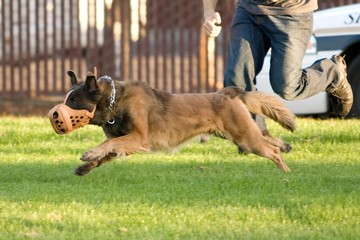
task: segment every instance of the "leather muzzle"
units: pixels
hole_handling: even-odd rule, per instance
[[[68,134],[74,130],[84,126],[88,124],[90,120],[94,117],[94,113],[96,109],[96,105],[92,113],[85,109],[76,110],[71,108],[65,104],[69,95],[70,95],[71,91],[70,91],[65,98],[64,102],[55,106],[49,111],[48,116],[52,125],[52,126],[56,133],[61,134]]]

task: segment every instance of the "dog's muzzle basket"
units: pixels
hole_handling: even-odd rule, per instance
[[[88,124],[90,120],[94,117],[94,113],[96,108],[91,112],[85,109],[75,110],[71,108],[65,104],[67,99],[71,92],[70,91],[65,98],[64,102],[55,106],[49,111],[48,116],[52,125],[52,126],[56,133],[61,134],[66,134],[71,132],[74,130],[84,126]]]

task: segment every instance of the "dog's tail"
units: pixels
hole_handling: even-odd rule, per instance
[[[294,132],[296,127],[295,120],[295,116],[284,104],[277,96],[261,92],[253,91],[247,92],[235,87],[228,87],[219,91],[224,94],[228,95],[232,98],[238,96],[243,102],[251,113],[260,115],[268,117],[273,120],[279,123],[283,127],[289,131]]]
[[[277,122],[283,127],[289,131],[294,132],[295,128],[295,117],[293,113],[285,106],[283,102],[280,101],[279,97],[272,95],[255,91],[250,92],[245,92],[245,93],[242,99],[244,103],[247,107],[251,113],[259,114],[268,117]]]

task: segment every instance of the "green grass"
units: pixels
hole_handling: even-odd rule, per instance
[[[74,176],[73,171],[81,162],[79,158],[83,152],[102,142],[105,138],[100,128],[87,126],[66,136],[58,136],[52,129],[48,119],[36,117],[0,117],[0,239],[345,239],[360,239],[360,120],[328,120],[298,119],[298,131],[292,135],[269,121],[269,128],[274,135],[281,137],[292,144],[293,152],[283,155],[292,171],[289,175],[279,171],[271,161],[254,155],[239,155],[233,145],[223,140],[214,138],[206,144],[191,143],[174,155],[163,153],[133,155],[102,166],[83,177]]]

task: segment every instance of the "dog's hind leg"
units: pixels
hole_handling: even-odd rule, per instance
[[[242,148],[246,152],[253,153],[260,156],[265,157],[273,161],[277,166],[277,167],[286,172],[290,172],[289,168],[284,161],[281,155],[280,147],[278,146],[279,142],[275,142],[274,138],[266,138],[251,117],[250,114],[242,114],[242,121],[236,121],[236,118],[231,119],[234,121],[228,121],[224,128],[226,136],[227,134],[231,140],[238,146]],[[233,114],[236,116],[240,116],[240,112],[239,114]],[[233,110],[238,112],[238,109]]]
[[[277,166],[277,167],[285,172],[289,172],[291,171],[290,169],[282,158],[280,149],[277,147],[267,143],[266,146],[261,146],[259,152],[255,152],[256,154],[267,158],[273,161]]]
[[[287,153],[291,151],[292,150],[292,146],[288,143],[287,143],[282,140],[278,138],[273,137],[267,129],[263,130],[262,129],[262,133],[266,140],[266,141],[275,146],[279,147],[282,152],[286,152]]]
[[[292,171],[290,169],[282,158],[280,148],[269,143],[264,137],[260,136],[256,141],[250,141],[256,139],[254,138],[249,141],[245,140],[245,144],[243,138],[241,142],[234,142],[239,146],[247,152],[249,152],[269,159],[275,163],[279,169],[283,170],[284,172],[288,172]]]

